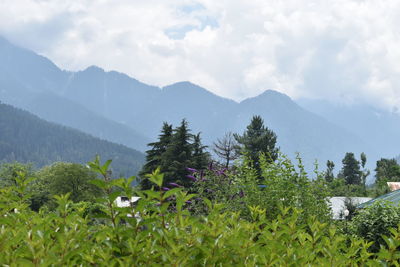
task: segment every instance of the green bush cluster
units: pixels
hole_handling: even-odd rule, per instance
[[[279,207],[275,218],[268,218],[268,209],[255,205],[248,206],[249,217],[243,219],[239,211],[229,211],[224,204],[204,198],[205,210],[204,214],[193,215],[189,210],[189,201],[198,196],[185,192],[181,187],[163,191],[146,190],[137,192],[130,184],[134,178],[110,180],[108,171],[109,161],[102,165],[96,160],[88,164],[103,178],[92,181],[104,193],[104,197],[98,199],[96,206],[83,202],[74,204],[69,198],[69,194],[54,197],[58,207],[53,211],[41,209],[38,213],[29,209],[29,193],[28,186],[33,180],[20,171],[15,179],[15,184],[0,189],[0,263],[6,266],[188,266],[301,266],[309,265],[318,266],[359,266],[397,265],[400,257],[398,250],[400,243],[400,230],[393,230],[384,240],[388,244],[376,253],[372,253],[368,250],[372,243],[359,238],[341,234],[334,225],[322,222],[315,216],[304,218],[303,211],[296,206]],[[134,206],[119,209],[115,204],[115,199],[122,194],[128,197],[138,194],[142,199]],[[163,175],[156,171],[147,178],[157,187],[162,187]]]

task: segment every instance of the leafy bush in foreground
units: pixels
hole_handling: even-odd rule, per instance
[[[379,251],[381,245],[387,245],[384,236],[390,235],[391,229],[396,228],[400,225],[400,207],[394,206],[390,203],[382,201],[378,201],[372,205],[361,210],[353,219],[351,223],[349,228],[350,232],[368,241],[373,241],[374,243],[371,247],[371,251]]]
[[[299,209],[281,208],[278,216],[272,220],[266,218],[266,210],[256,206],[249,207],[249,220],[240,219],[240,212],[224,212],[224,205],[204,199],[207,210],[206,215],[192,216],[186,208],[187,202],[195,196],[184,192],[180,187],[166,191],[156,191],[148,190],[135,193],[130,185],[133,178],[112,180],[108,178],[108,162],[101,166],[97,160],[89,165],[104,177],[93,181],[107,196],[99,201],[99,207],[103,211],[96,213],[99,220],[93,223],[93,219],[83,203],[73,204],[68,198],[68,194],[56,197],[57,207],[54,212],[41,211],[36,213],[27,208],[29,196],[26,189],[31,180],[22,173],[16,179],[17,185],[0,189],[0,262],[7,266],[69,266],[73,265],[118,266],[144,265],[149,266],[270,266],[288,265],[293,266],[313,265],[318,266],[341,266],[389,264],[396,265],[399,257],[398,250],[400,236],[398,230],[393,230],[390,237],[385,239],[388,244],[388,249],[382,248],[376,255],[367,251],[372,244],[355,237],[347,237],[337,232],[335,227],[319,221],[311,215],[305,222]],[[137,206],[119,208],[114,205],[114,199],[121,193],[115,193],[114,188],[118,188],[128,197],[137,194],[142,197]],[[161,187],[164,176],[157,171],[148,177],[155,185]]]

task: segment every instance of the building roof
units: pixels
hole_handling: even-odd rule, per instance
[[[367,207],[371,205],[377,201],[381,200],[383,201],[387,201],[392,203],[392,205],[399,205],[400,203],[400,190],[395,190],[397,191],[393,191],[384,195],[382,195],[369,201],[368,201],[357,206],[357,208],[363,208]]]

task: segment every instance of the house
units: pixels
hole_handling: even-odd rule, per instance
[[[351,202],[352,204],[356,206],[369,201],[373,198],[365,197],[331,197],[329,200],[331,206],[332,212],[332,218],[336,220],[343,219],[344,217],[345,212],[347,209],[346,204],[346,200]]]
[[[137,203],[139,201],[140,197],[131,197],[131,199],[125,196],[118,196],[115,201],[117,207],[121,208],[130,207],[134,207]],[[140,216],[138,212],[135,213],[135,218],[140,220]],[[133,217],[132,214],[128,214],[127,217]]]
[[[116,205],[121,208],[124,207],[129,207],[135,205],[135,203],[141,198],[139,197],[131,197],[130,201],[129,198],[124,196],[118,196],[115,201]]]

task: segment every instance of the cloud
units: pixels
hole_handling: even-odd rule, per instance
[[[364,102],[389,109],[400,108],[400,51],[397,47],[399,42],[400,4],[398,0],[377,1],[369,0],[283,0],[279,1],[266,0],[242,1],[236,0],[187,0],[183,1],[173,0],[101,0],[97,1],[85,0],[62,1],[4,0],[0,4],[0,33],[12,41],[45,55],[65,69],[76,70],[95,64],[109,70],[113,69],[124,72],[142,81],[160,86],[183,80],[189,80],[207,88],[217,94],[238,100],[259,94],[267,89],[275,89],[296,98],[307,97],[349,102]]]

